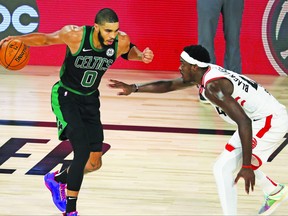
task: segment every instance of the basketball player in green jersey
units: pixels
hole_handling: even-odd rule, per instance
[[[45,184],[52,194],[53,202],[64,215],[71,216],[77,216],[76,203],[82,182],[84,173],[98,170],[101,166],[102,147],[103,137],[103,130],[100,118],[99,84],[103,75],[119,56],[129,60],[141,61],[145,63],[150,63],[154,56],[152,51],[147,47],[142,53],[136,46],[131,43],[128,35],[123,32],[119,31],[119,22],[117,14],[112,10],[108,8],[104,8],[97,13],[94,26],[83,26],[67,25],[58,31],[49,34],[43,33],[35,33],[19,36],[10,36],[0,41],[0,46],[5,41],[12,39],[19,39],[29,46],[42,46],[58,44],[66,44],[67,47],[65,59],[60,71],[60,80],[52,87],[52,109],[56,117],[58,129],[58,135],[60,140],[64,140],[69,139],[73,148],[74,157],[69,168],[59,173],[58,171],[46,174],[44,178]],[[67,186],[67,198],[65,189]]]

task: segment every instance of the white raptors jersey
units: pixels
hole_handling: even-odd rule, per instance
[[[232,97],[238,102],[245,112],[250,119],[257,120],[278,112],[280,112],[284,109],[286,109],[286,107],[278,102],[266,89],[254,81],[247,77],[225,69],[217,65],[209,64],[209,69],[204,75],[202,79],[202,84],[200,89],[200,93],[202,90],[202,95],[209,101],[205,96],[205,88],[207,84],[211,81],[218,79],[225,78],[231,81],[234,87]],[[229,123],[236,124],[221,108],[210,102],[215,108],[220,117]]]

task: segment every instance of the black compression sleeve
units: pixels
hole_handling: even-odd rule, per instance
[[[122,58],[128,60],[128,55],[130,51],[132,48],[132,47],[136,46],[134,44],[130,43],[130,45],[129,49],[127,53],[121,55]]]

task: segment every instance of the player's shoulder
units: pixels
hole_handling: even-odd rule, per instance
[[[209,68],[208,69],[204,75],[202,79],[204,83],[209,83],[213,81],[215,81],[217,83],[220,79],[227,78],[227,71],[225,69],[218,65],[213,64],[209,64]]]
[[[228,70],[218,65],[214,64],[209,64],[209,68],[207,72],[209,72],[208,74],[211,76],[226,76],[228,74]]]
[[[70,25],[66,25],[61,29],[61,33],[60,34],[63,39],[66,43],[66,44],[75,43],[81,41],[84,29],[84,26]]]
[[[82,33],[84,29],[84,26],[70,25],[66,25],[61,29],[65,31],[64,32],[71,34],[73,34]]]
[[[121,31],[119,31],[118,38],[119,43],[124,44],[129,44],[130,42],[130,38],[125,32]]]
[[[118,35],[122,37],[127,37],[128,36],[125,32],[121,31],[120,30]]]

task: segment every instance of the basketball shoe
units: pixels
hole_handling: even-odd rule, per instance
[[[199,94],[199,100],[200,102],[205,104],[209,104],[209,100],[208,102],[200,92]]]
[[[44,181],[46,186],[50,191],[51,192],[53,201],[56,206],[61,212],[65,212],[66,208],[66,195],[65,191],[66,187],[66,184],[64,184],[56,182],[54,178],[58,171],[57,171],[53,173],[47,173],[44,177]],[[77,214],[75,215],[77,216]]]
[[[267,195],[265,196],[265,200],[263,205],[260,209],[258,214],[261,215],[269,215],[273,213],[271,212],[275,212],[274,211],[280,204],[288,199],[288,187],[280,184],[281,187],[282,185],[282,189],[277,193],[273,195]]]
[[[63,216],[78,216],[78,212],[77,211],[73,211],[75,212],[63,213]]]

